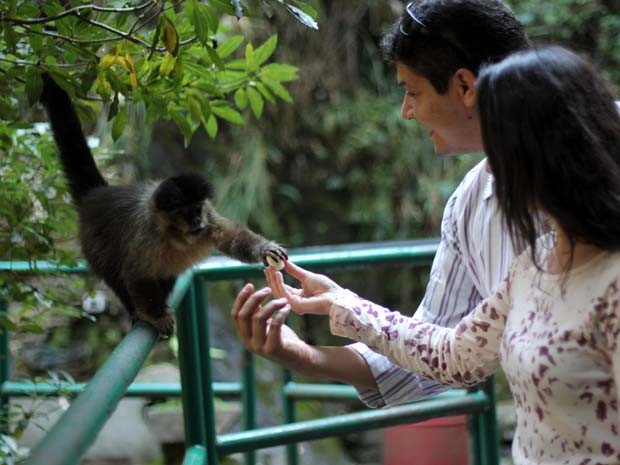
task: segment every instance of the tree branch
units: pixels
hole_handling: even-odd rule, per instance
[[[147,7],[153,3],[157,5],[157,0],[148,0],[144,3],[134,7],[120,8],[101,7],[93,4],[78,6],[62,12],[54,16],[39,18],[31,18],[25,19],[10,17],[1,17],[0,22],[9,22],[20,25],[31,24],[41,24],[55,21],[64,17],[73,15],[74,16],[80,17],[80,10],[92,10],[100,12],[123,13],[134,12],[139,11]]]
[[[7,59],[0,55],[0,61],[8,63],[17,66],[41,66],[42,62],[36,62],[24,60],[13,60]],[[72,64],[67,63],[63,64],[54,64],[53,67],[64,68],[75,68],[89,65],[91,62],[86,61]]]

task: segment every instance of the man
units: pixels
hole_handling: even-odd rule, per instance
[[[483,150],[483,146],[476,106],[476,77],[482,63],[499,61],[511,52],[531,47],[521,25],[506,5],[497,0],[421,0],[407,4],[403,14],[384,39],[382,45],[387,59],[396,66],[397,78],[405,93],[402,106],[402,118],[415,120],[428,130],[437,154],[444,156]],[[504,230],[493,193],[493,180],[484,159],[467,174],[446,205],[441,227],[441,242],[433,264],[425,296],[418,310],[426,320],[444,326],[453,326],[476,306],[505,276],[514,254],[508,233]],[[289,310],[283,298],[261,306],[272,291],[267,288],[254,292],[251,285],[246,285],[239,294],[232,309],[232,315],[241,339],[248,349],[302,374],[354,384],[365,404],[375,407],[410,402],[439,392],[443,386],[401,368],[362,344],[355,344],[344,347],[314,347],[300,340],[283,322]],[[288,264],[286,271],[303,278],[294,265]],[[312,295],[312,289],[304,288],[305,295]],[[274,309],[281,311],[270,321]]]

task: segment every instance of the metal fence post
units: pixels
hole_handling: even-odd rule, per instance
[[[0,326],[0,386],[10,379],[10,361],[9,338],[9,332],[7,328],[3,326]],[[9,427],[9,411],[10,401],[8,397],[2,396],[0,399],[0,432],[7,432]],[[8,312],[8,305],[6,301],[0,301],[0,316],[6,316]]]
[[[296,420],[296,399],[286,393],[285,387],[291,383],[293,379],[292,374],[290,370],[285,369],[283,372],[283,385],[281,391],[281,396],[283,408],[284,423],[294,423]],[[297,444],[293,443],[286,446],[287,465],[298,465],[299,461],[298,448]]]
[[[481,414],[479,423],[480,431],[479,437],[482,442],[481,446],[483,453],[483,461],[484,465],[498,465],[500,460],[499,443],[499,434],[498,430],[496,409],[495,386],[494,379],[490,377],[484,384],[482,388],[490,400],[490,406],[485,412]]]
[[[202,372],[200,368],[201,355],[200,351],[198,326],[195,309],[195,293],[192,285],[187,291],[176,313],[178,346],[179,352],[179,364],[182,388],[182,399],[185,430],[185,443],[187,448],[196,445],[206,446],[207,441],[204,416]]]
[[[256,389],[255,380],[254,357],[251,352],[244,348],[242,355],[243,359],[242,384],[242,398],[243,430],[250,430],[256,428]],[[245,453],[245,461],[246,465],[254,465],[256,462],[256,451],[250,451]]]
[[[193,303],[197,324],[197,339],[200,356],[198,366],[201,372],[203,403],[202,401],[204,415],[202,419],[206,436],[207,462],[211,465],[217,465],[219,462],[219,456],[217,448],[217,437],[212,373],[210,351],[210,336],[207,293],[204,278],[195,273],[192,288],[196,294]]]

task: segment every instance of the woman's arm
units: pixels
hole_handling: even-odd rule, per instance
[[[425,322],[415,317],[409,318],[363,299],[347,291],[340,292],[333,298],[330,313],[330,326],[333,334],[364,342],[372,349],[387,356],[395,363],[403,367],[420,373],[444,384],[468,386],[477,384],[495,372],[499,366],[499,355],[500,343],[505,324],[509,301],[508,291],[510,278],[507,278],[492,295],[479,305],[454,328],[446,328]]]

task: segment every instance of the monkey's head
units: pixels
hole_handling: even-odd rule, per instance
[[[153,194],[153,202],[159,224],[166,230],[172,229],[185,236],[198,235],[205,232],[208,225],[206,212],[207,200],[213,198],[213,188],[204,176],[193,174],[187,174],[168,178],[161,182]]]

